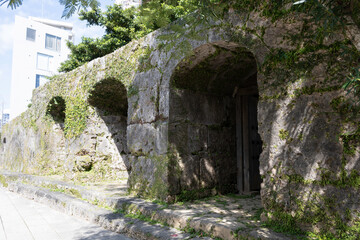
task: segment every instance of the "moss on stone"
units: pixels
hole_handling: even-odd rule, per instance
[[[2,186],[6,188],[7,186],[8,188],[8,184],[6,178],[2,175],[0,175],[0,182]]]
[[[279,134],[279,138],[282,140],[287,140],[289,136],[289,132],[287,130],[281,129],[280,128]]]

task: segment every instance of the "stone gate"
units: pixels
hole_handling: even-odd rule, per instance
[[[6,169],[40,175],[62,175],[70,179],[82,179],[93,181],[127,179],[129,190],[143,197],[156,198],[172,201],[184,194],[191,194],[194,198],[215,194],[261,192],[264,208],[281,218],[279,213],[290,214],[306,225],[325,223],[324,228],[339,220],[351,223],[358,221],[360,173],[357,117],[350,118],[351,107],[346,101],[350,98],[341,87],[354,66],[359,53],[349,34],[334,32],[319,44],[311,45],[306,37],[298,37],[305,31],[317,31],[300,15],[292,15],[285,19],[273,21],[254,12],[245,14],[231,10],[223,19],[190,26],[184,21],[179,21],[127,45],[104,57],[96,59],[73,71],[54,77],[49,83],[34,91],[31,107],[5,127],[1,135],[1,166]],[[341,44],[346,45],[353,52],[342,52]],[[323,217],[317,222],[312,222],[319,214]]]

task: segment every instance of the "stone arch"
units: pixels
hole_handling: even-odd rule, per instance
[[[118,115],[122,116],[127,117],[128,106],[127,95],[127,91],[125,87],[121,82],[115,79],[111,78],[109,79],[105,79],[95,84],[93,88],[90,92],[88,100],[89,104],[93,106],[102,111],[104,115]]]
[[[101,164],[102,161],[112,162],[112,165],[117,166],[111,170],[116,172],[116,176],[120,178],[127,178],[130,167],[128,163],[127,132],[128,102],[127,89],[121,81],[113,78],[106,78],[96,83],[89,92],[87,100],[90,106],[94,107],[99,118],[94,118],[91,125],[96,127],[91,129],[91,138],[95,140],[92,148],[88,154],[91,156],[93,162],[98,162]]]
[[[63,127],[65,121],[65,117],[66,103],[64,99],[60,96],[56,96],[51,99],[48,104],[46,113],[52,117],[55,122],[59,124]]]
[[[169,179],[172,194],[177,194],[184,190],[203,190],[198,192],[207,195],[214,193],[214,189],[219,193],[243,193],[260,190],[259,158],[262,147],[262,142],[258,133],[257,112],[258,91],[257,80],[257,62],[254,55],[248,50],[233,42],[217,41],[219,42],[208,43],[194,49],[193,54],[179,62],[172,75],[170,82],[169,111],[169,140],[171,151],[176,152],[177,160],[170,168]]]

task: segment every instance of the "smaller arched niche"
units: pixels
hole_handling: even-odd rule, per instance
[[[60,124],[64,124],[65,120],[65,113],[66,105],[65,101],[62,97],[58,96],[54,97],[49,101],[47,108],[47,114],[51,116],[55,122]]]
[[[88,100],[89,104],[101,111],[103,115],[111,115],[122,116],[127,117],[128,105],[127,96],[127,92],[125,86],[120,82],[114,79],[106,79],[101,81],[94,85],[93,90],[90,92]]]
[[[90,92],[87,101],[91,107],[95,108],[98,116],[102,121],[96,121],[96,131],[97,146],[96,151],[98,156],[107,156],[106,158],[110,159],[111,158],[113,162],[118,162],[121,166],[118,170],[124,173],[124,176],[128,176],[126,172],[129,167],[127,159],[127,123],[128,107],[127,90],[123,83],[113,78],[107,78],[109,79],[104,79],[95,84]]]

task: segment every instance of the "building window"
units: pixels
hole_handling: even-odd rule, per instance
[[[53,35],[47,34],[46,35],[45,44],[45,48],[48,49],[60,52],[61,50],[61,38]]]
[[[36,34],[36,30],[29,28],[27,28],[26,35],[26,40],[33,41],[35,41]]]
[[[52,58],[52,56],[40,53],[37,53],[37,69],[43,70],[50,71],[52,63],[53,56]]]
[[[42,75],[36,74],[35,88],[36,88],[40,86],[41,86],[47,82],[48,82],[48,78],[46,76]]]

